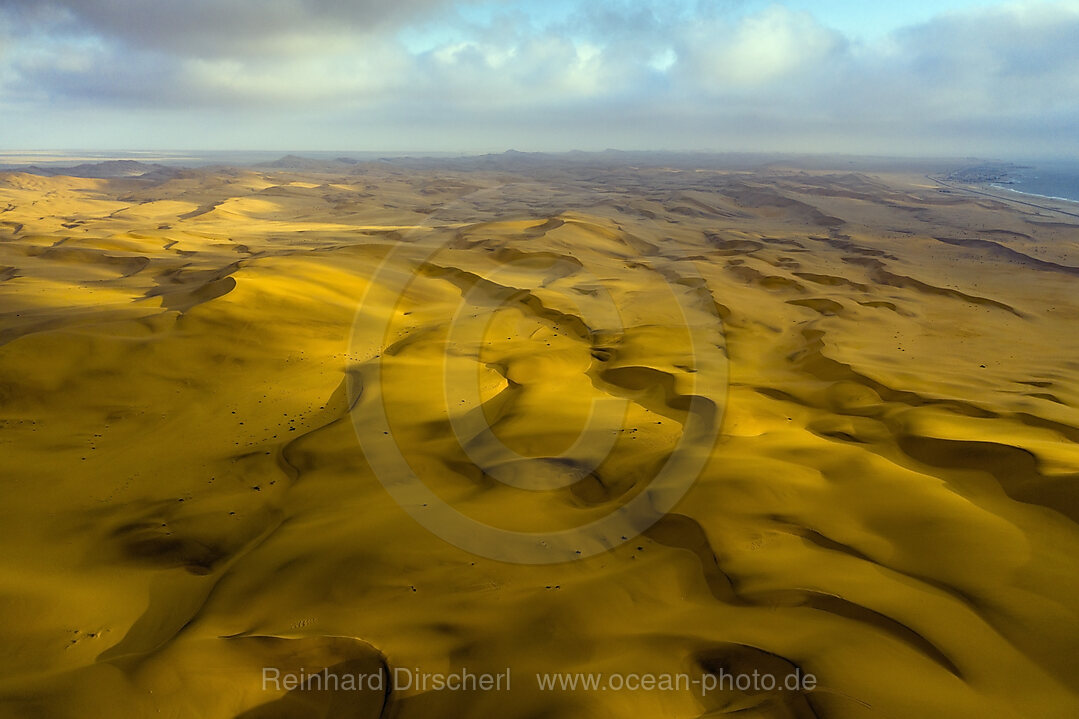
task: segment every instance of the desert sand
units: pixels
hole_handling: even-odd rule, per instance
[[[413,161],[200,169],[111,178],[0,173],[0,715],[14,717],[702,717],[1079,717],[1079,218],[1065,213],[942,186],[911,168],[808,169],[781,165],[741,169],[516,162],[461,164]],[[540,691],[535,673],[812,672],[817,687],[798,691]],[[362,673],[402,667],[431,672],[513,672],[510,691],[291,691],[263,686],[264,668]],[[573,533],[631,503],[664,505],[674,505],[640,535]],[[685,495],[648,489],[674,455]],[[514,542],[519,533],[550,533],[551,542]],[[423,487],[401,490],[410,471]]]

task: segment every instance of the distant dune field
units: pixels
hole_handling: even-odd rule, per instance
[[[168,169],[110,178],[0,172],[0,715],[14,717],[402,717],[1079,717],[1079,221],[1075,215],[943,187],[913,170],[635,167],[609,162],[476,164],[310,161],[244,168]],[[285,673],[511,673],[511,687],[457,691],[405,686],[345,690],[266,686],[266,668]],[[812,674],[813,688],[543,689],[536,674],[719,676]]]

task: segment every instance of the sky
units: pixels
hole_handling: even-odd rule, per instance
[[[1079,159],[1079,0],[901,0],[785,0],[393,0],[0,0],[0,149],[379,151],[497,152],[623,149],[872,154],[876,155]]]

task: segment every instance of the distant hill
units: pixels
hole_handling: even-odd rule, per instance
[[[154,163],[144,163],[132,160],[112,160],[96,163],[86,163],[69,167],[44,167],[33,165],[17,169],[21,172],[51,177],[60,176],[107,179],[151,176],[155,179],[159,179],[165,176],[170,176],[177,173],[177,169]]]
[[[339,157],[332,160],[315,159],[290,154],[273,161],[255,164],[255,168],[296,170],[319,171],[327,171],[340,170],[346,167],[356,165],[360,161],[346,157]]]
[[[950,179],[960,180],[960,174],[968,180],[1020,167],[968,159],[929,159],[844,156],[693,152],[643,151],[608,149],[598,152],[574,151],[555,153],[510,150],[479,155],[377,155],[373,153],[358,153],[360,157],[338,156],[311,157],[293,154],[254,164],[227,161],[214,166],[219,170],[226,167],[317,173],[352,174],[387,165],[411,169],[438,168],[459,171],[531,171],[560,172],[568,169],[607,170],[617,168],[667,168],[679,170],[709,169],[733,171],[755,171],[765,168],[784,170],[845,169],[852,172],[887,168],[912,172],[959,172]],[[166,181],[201,169],[123,159],[80,164],[66,167],[33,165],[6,169],[47,177],[66,176],[82,178],[139,178],[151,181]]]

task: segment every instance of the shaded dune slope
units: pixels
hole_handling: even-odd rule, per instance
[[[0,593],[6,615],[0,711],[9,716],[388,717],[477,716],[1029,717],[1079,715],[1079,570],[1079,341],[1075,337],[1079,227],[1048,211],[943,194],[913,176],[764,170],[756,174],[619,169],[536,173],[422,171],[363,164],[330,172],[282,168],[194,172],[159,180],[0,176],[0,394],[3,452]],[[640,495],[678,451],[702,456],[704,468],[684,499],[642,535],[579,562],[516,565],[473,556],[427,532],[380,484],[384,447],[374,440],[376,407],[384,409],[395,444],[434,495],[474,520],[512,531],[581,527]],[[798,672],[816,675],[814,691],[540,692],[529,677],[537,672]],[[513,692],[353,691],[263,689],[262,667],[356,674],[402,667],[514,673]],[[355,335],[357,312],[385,332]],[[719,440],[684,434],[719,421]],[[618,429],[589,423],[593,413],[618,418]]]

